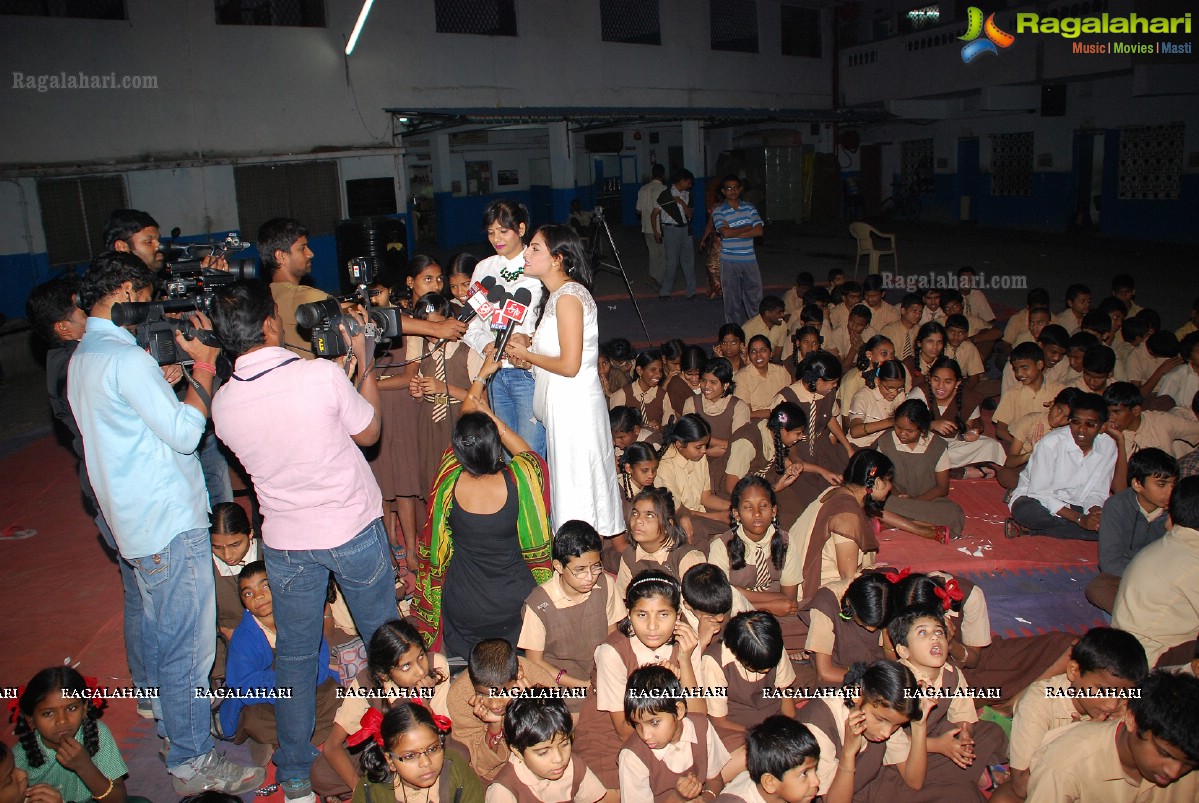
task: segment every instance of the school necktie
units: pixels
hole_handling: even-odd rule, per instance
[[[754,591],[766,591],[771,584],[768,550],[763,546],[759,546],[756,564],[755,586]]]
[[[808,419],[806,437],[809,451],[809,455],[814,457],[815,443],[816,417],[816,399],[814,396],[809,403]]]
[[[435,401],[432,417],[435,423],[440,423],[446,419],[448,411],[448,384],[446,384],[446,373],[444,349],[439,347],[433,350],[431,354],[434,365],[434,375],[437,380],[445,385],[446,393],[441,395],[446,401]]]
[[[913,356],[912,336],[910,330],[905,335],[901,357],[903,359]]]

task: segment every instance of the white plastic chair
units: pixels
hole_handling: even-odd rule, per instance
[[[898,260],[895,239],[895,235],[881,232],[868,224],[859,221],[850,224],[849,229],[857,244],[857,253],[855,257],[854,280],[858,277],[860,261],[862,256],[869,255],[869,273],[878,273],[880,256],[890,255],[894,261],[894,269],[898,275]],[[886,248],[875,247],[875,238],[886,241]]]

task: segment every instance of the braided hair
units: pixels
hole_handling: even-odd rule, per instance
[[[872,494],[875,484],[879,479],[894,480],[895,474],[894,464],[887,456],[872,448],[865,448],[857,451],[850,459],[843,474],[843,485],[848,486],[852,485],[865,488],[867,492],[863,505],[866,515],[876,517],[881,516],[884,503],[873,499]]]
[[[653,445],[645,442],[635,442],[625,449],[618,462],[619,474],[626,499],[632,500],[635,494],[632,486],[631,471],[632,467],[640,463],[650,461],[659,462],[659,453]]]
[[[800,382],[811,392],[816,392],[816,384],[821,380],[839,382],[843,373],[840,361],[831,353],[820,350],[811,353],[800,362],[796,368],[795,379]]]
[[[856,369],[860,371],[863,379],[867,386],[873,389],[874,385],[875,366],[868,353],[884,342],[894,345],[890,338],[880,335],[875,335],[860,346],[855,365]]]
[[[755,475],[750,475],[741,479],[733,489],[730,500],[730,523],[734,530],[740,525],[735,515],[739,507],[741,498],[748,489],[757,488],[767,495],[774,510],[772,522],[774,530],[770,545],[771,562],[775,569],[781,570],[788,548],[788,537],[779,525],[777,517],[777,498],[773,487],[765,480]],[[731,570],[737,570],[746,567],[745,546],[742,539],[734,535],[726,545]]]
[[[66,665],[42,669],[29,681],[18,699],[14,730],[26,755],[26,762],[30,768],[39,768],[44,764],[45,756],[38,744],[36,729],[31,725],[39,705],[52,693],[64,694],[69,693],[86,708],[82,725],[83,745],[89,756],[95,756],[99,749],[99,730],[96,720],[101,715],[102,701],[92,697],[84,677],[76,670]]]
[[[788,449],[783,442],[782,435],[783,431],[793,432],[797,430],[804,431],[808,424],[808,413],[797,405],[789,402],[783,402],[772,409],[766,423],[767,428],[772,434],[774,449],[774,460],[773,467],[776,474],[781,475],[785,473],[786,467],[785,461]]]

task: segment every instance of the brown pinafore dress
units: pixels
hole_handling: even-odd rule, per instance
[[[511,793],[518,803],[541,803],[541,798],[537,797],[517,776],[514,765],[510,762],[506,762],[498,772],[491,783],[497,785]],[[579,794],[582,783],[586,776],[587,767],[577,755],[572,755],[570,761],[573,774],[571,792],[571,801]]]
[[[702,396],[695,397],[694,405],[697,413],[711,428],[711,437],[727,441],[731,445],[733,435],[732,423],[737,401],[736,397],[730,395],[725,397],[727,402],[723,411],[718,414],[708,413],[704,408],[704,401]],[[708,457],[710,478],[713,491],[723,496],[725,485],[725,470],[727,463],[727,448],[725,455],[718,458]]]
[[[363,450],[381,491],[384,500],[403,497],[426,497],[430,487],[422,485],[418,448],[412,448],[419,440],[418,429],[423,407],[421,401],[412,397],[407,386],[379,391],[381,432],[378,442]],[[395,347],[377,360],[376,378],[402,373],[404,367],[400,365],[406,358],[406,342],[413,338],[399,338]]]
[[[765,691],[777,688],[777,667],[773,667],[758,680],[747,680],[742,676],[735,659],[721,664],[723,653],[721,639],[713,639],[704,654],[719,663],[726,679],[727,689],[728,721],[750,728],[759,724],[769,716],[780,713],[780,700],[767,697]],[[718,736],[727,750],[731,753],[744,745],[747,737],[746,731],[723,728],[714,724]]]
[[[654,429],[661,429],[662,425],[664,394],[661,385],[655,386],[643,395],[643,401],[639,401],[634,394],[634,390],[637,385],[637,379],[630,384],[617,390],[611,395],[610,407],[619,406],[627,406],[639,410],[644,424]]]
[[[858,662],[869,664],[886,657],[883,649],[879,643],[879,633],[869,631],[854,622],[841,617],[841,601],[831,589],[826,587],[819,590],[813,599],[811,608],[822,612],[833,624],[834,642],[831,659],[835,665],[847,668]]]
[[[923,453],[914,453],[898,447],[894,430],[881,434],[873,447],[889,458],[895,466],[894,493],[903,493],[915,497],[926,492],[935,485],[935,466],[947,449],[946,440],[934,435],[928,438],[928,447]],[[898,498],[893,494],[886,501],[886,510],[916,521],[949,527],[952,537],[960,535],[965,523],[965,513],[959,505],[945,497],[932,500],[919,500],[914,498]]]
[[[678,373],[663,382],[664,392],[670,403],[671,409],[676,417],[682,414],[683,407],[687,400],[691,398],[697,399],[701,398]],[[669,422],[663,421],[663,427]]]
[[[973,724],[973,735],[975,742],[975,760],[970,768],[962,769],[946,756],[929,752],[927,759],[927,766],[924,784],[920,790],[911,790],[894,766],[884,767],[878,779],[878,799],[884,799],[892,803],[942,803],[948,801],[985,801],[976,784],[985,766],[1006,762],[1007,757],[1007,737],[999,726],[989,721],[978,721]],[[954,729],[956,725],[948,720],[948,711],[952,697],[939,698],[936,705],[927,717],[927,738],[931,739]],[[958,669],[947,664],[944,671],[942,688],[947,696],[955,689]]]
[[[781,569],[774,566],[773,560],[768,562],[769,582],[766,587],[756,587],[757,571],[756,566],[747,562],[739,568],[732,568],[730,559],[729,581],[731,585],[738,588],[775,593],[781,593]],[[785,649],[790,652],[803,650],[808,627],[806,622],[795,616],[777,618],[783,635]],[[734,539],[738,538],[736,530],[730,530],[720,536],[725,545],[726,553]],[[789,539],[787,532],[780,529],[784,539]],[[788,549],[798,548],[792,543],[788,543]],[[763,545],[769,550],[769,543]]]
[[[655,803],[662,803],[673,798],[679,775],[667,767],[664,762],[654,756],[650,748],[635,734],[621,747],[628,750],[641,761],[649,771],[649,784]],[[690,713],[685,717],[693,723],[697,739],[691,744],[692,762],[688,772],[693,772],[702,784],[710,775],[707,760],[708,731],[711,725],[706,716]]]
[[[833,743],[836,753],[830,760],[839,761],[843,746],[843,726],[839,724],[830,707],[835,705],[844,706],[846,701],[841,697],[819,698],[810,701],[797,712],[796,719],[800,722],[818,729]],[[867,787],[878,778],[883,769],[883,763],[886,751],[886,742],[866,742],[866,749],[860,752],[856,758],[854,780],[854,801],[867,799],[864,793],[868,791]]]
[[[602,573],[597,583],[584,603],[564,608],[554,606],[543,586],[539,586],[531,592],[525,603],[531,614],[541,621],[545,634],[543,657],[546,662],[563,670],[573,678],[590,678],[594,670],[594,650],[607,638],[607,617],[606,602],[608,595],[615,593],[612,579]],[[569,698],[565,701],[571,713],[580,713],[582,706],[582,699]]]
[[[838,395],[834,392],[807,402],[802,401],[792,387],[788,386],[780,392],[784,399],[804,409],[808,416],[809,422],[805,439],[791,447],[791,455],[808,463],[813,463],[838,474],[843,474],[849,458],[844,446],[835,439],[828,426],[833,417]],[[800,513],[828,487],[829,483],[818,473],[805,471],[788,490],[795,498],[795,504],[799,509]],[[780,519],[789,522],[793,519]]]
[[[621,742],[608,711],[599,711],[595,690],[597,682],[597,671],[594,667],[590,676],[592,690],[585,699],[575,732],[573,749],[608,789],[618,789],[619,782],[617,760]],[[640,666],[631,644],[631,639],[616,630],[603,641],[614,648],[624,665],[626,677]],[[670,661],[679,661],[679,652],[676,644],[671,650]]]
[[[682,575],[680,568],[683,559],[692,553],[698,553],[703,556],[702,551],[693,545],[684,543],[680,545],[670,552],[667,560],[663,563],[645,559],[637,560],[636,556],[637,544],[632,544],[621,553],[620,562],[628,568],[631,577],[635,577],[639,572],[650,569],[663,571],[681,583]]]
[[[435,406],[427,397],[421,405],[417,429],[418,456],[422,497],[427,497],[434,481],[443,455],[450,442],[454,423],[460,415],[460,404],[450,402],[445,419],[438,422],[433,420]],[[447,383],[458,388],[469,389],[470,383],[467,361],[469,349],[465,344],[446,344],[447,355],[444,362]],[[436,377],[436,367],[432,353],[429,349],[430,343],[422,344],[421,375],[428,377]],[[450,345],[457,347],[449,354]]]

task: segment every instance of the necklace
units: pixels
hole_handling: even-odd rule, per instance
[[[424,792],[423,797],[418,794],[414,793],[414,797],[409,798],[409,786],[401,779],[397,775],[394,779],[393,784],[395,789],[399,790],[403,795],[402,800],[406,803],[429,803],[433,787],[426,788],[418,791]]]
[[[500,276],[506,281],[515,281],[523,275],[524,271],[523,260],[520,265],[511,268],[507,265],[500,268],[499,271]]]

